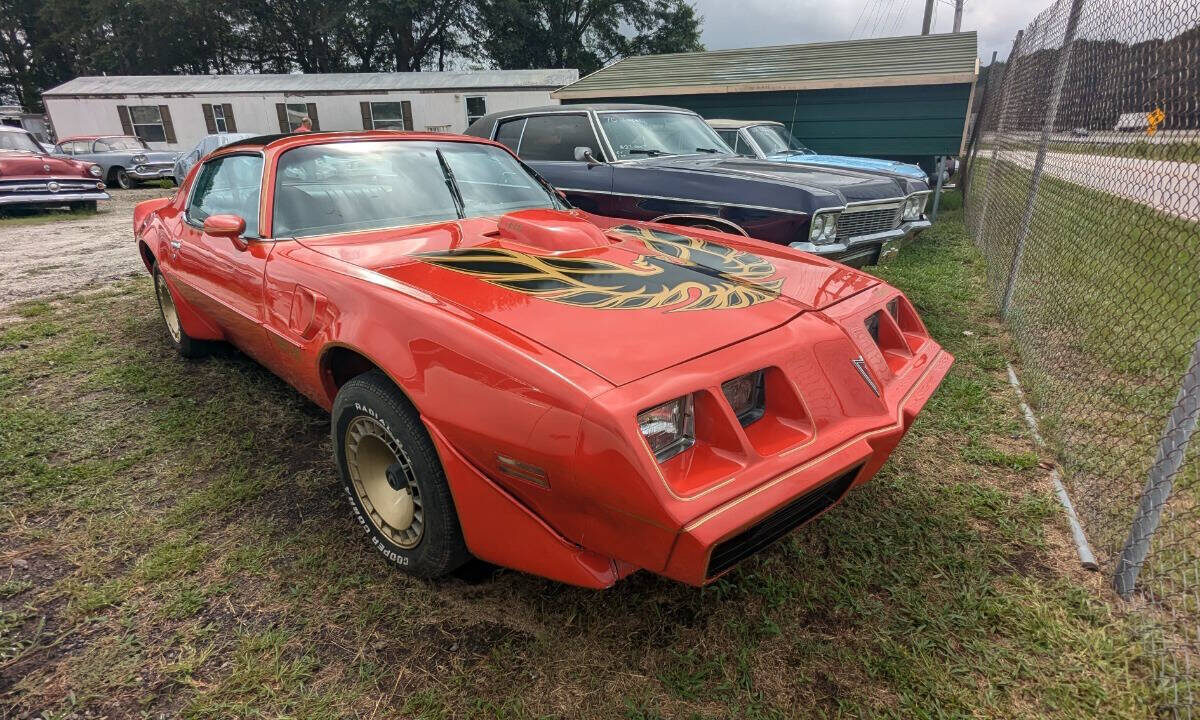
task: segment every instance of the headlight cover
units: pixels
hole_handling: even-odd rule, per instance
[[[88,172],[94,177],[101,177],[103,173],[101,166],[94,164],[88,168]]]
[[[637,417],[639,428],[651,451],[660,464],[690,447],[695,442],[694,427],[694,397],[690,394],[640,412]]]
[[[815,213],[810,223],[810,230],[809,241],[815,244],[825,244],[833,242],[836,238],[838,214],[840,213],[834,212]]]
[[[747,426],[761,418],[765,413],[764,370],[759,370],[725,382],[721,385],[724,396],[729,403],[742,426]]]

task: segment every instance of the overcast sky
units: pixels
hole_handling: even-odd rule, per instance
[[[709,50],[849,39],[858,24],[854,37],[890,36],[920,33],[925,0],[692,0],[704,18],[702,40]],[[1040,12],[1051,4],[1051,0],[966,0],[962,29],[978,31],[980,63],[987,64],[993,50],[998,50],[1000,60],[1007,56],[1016,32],[1027,25]],[[953,5],[947,0],[935,2],[934,32],[948,32],[952,29]],[[864,33],[863,27],[872,21]]]

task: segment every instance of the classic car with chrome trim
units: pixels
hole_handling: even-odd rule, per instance
[[[603,588],[640,569],[701,586],[825,511],[877,473],[952,363],[901,293],[867,274],[793,249],[711,230],[601,217],[572,207],[499,143],[445,134],[368,131],[265,136],[232,143],[207,156],[172,197],[143,202],[135,208],[133,228],[172,345],[185,357],[201,356],[213,341],[230,341],[330,413],[333,455],[357,527],[393,565],[423,577],[443,576],[474,556],[487,562],[586,587]]]
[[[213,133],[202,137],[194,147],[186,153],[181,153],[174,164],[173,175],[176,184],[182,184],[188,173],[202,158],[218,148],[230,143],[255,136],[255,133],[235,133]]]
[[[103,171],[103,177],[109,185],[128,190],[141,182],[165,179],[174,183],[174,165],[180,153],[173,151],[158,151],[150,149],[143,139],[133,136],[89,135],[68,137],[60,140],[55,147],[55,153],[100,165]]]
[[[921,215],[929,187],[923,182],[845,169],[783,164],[738,157],[697,114],[677,108],[634,104],[595,104],[551,106],[493,113],[474,122],[465,133],[502,142],[562,192],[576,206],[602,215],[728,231],[811,252],[856,267],[885,262],[896,254],[904,241],[930,224]]]
[[[96,210],[98,200],[106,200],[110,197],[105,191],[101,168],[95,164],[66,159],[45,154],[41,146],[31,134],[22,128],[0,126],[0,208],[21,207],[69,207],[74,210]]]
[[[781,162],[845,168],[883,174],[926,183],[928,190],[928,176],[918,165],[891,160],[852,156],[819,154],[807,147],[799,140],[781,122],[717,119],[711,119],[706,121],[738,156]]]

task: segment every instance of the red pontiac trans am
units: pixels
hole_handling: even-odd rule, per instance
[[[261,136],[227,145],[193,169],[174,197],[141,203],[133,225],[171,340],[185,358],[200,355],[209,341],[230,341],[330,412],[334,455],[353,513],[373,545],[400,568],[425,577],[444,575],[474,557],[579,586],[604,588],[639,568],[700,586],[826,510],[878,471],[952,364],[900,292],[861,272],[798,251],[719,232],[603,218],[575,210],[500,144],[457,135],[377,132]]]

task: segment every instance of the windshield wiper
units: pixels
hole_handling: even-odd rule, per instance
[[[663,151],[652,149],[636,148],[625,150],[626,153],[631,155],[638,154],[647,155],[653,157],[668,154]]]
[[[435,149],[435,153],[443,172],[446,184],[453,198],[458,216],[461,219],[465,218],[465,205],[454,176],[453,172],[440,149]]]
[[[713,154],[718,154],[723,152],[716,148],[711,148],[697,147],[695,151],[699,152]]]

